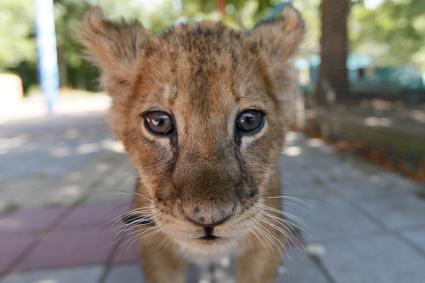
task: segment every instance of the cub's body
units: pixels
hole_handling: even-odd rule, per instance
[[[303,25],[299,15],[292,7],[287,7],[278,21],[264,23],[249,32],[234,31],[221,23],[207,22],[178,25],[159,35],[151,35],[139,23],[114,23],[104,18],[100,10],[93,9],[87,13],[82,39],[94,61],[102,71],[101,84],[112,97],[111,124],[116,135],[123,143],[141,179],[135,194],[133,214],[138,215],[130,225],[137,226],[141,258],[147,283],[183,283],[187,262],[207,262],[216,260],[227,254],[237,257],[236,278],[238,283],[261,282],[272,282],[281,259],[286,238],[289,231],[280,209],[280,183],[276,168],[277,161],[283,142],[286,127],[290,121],[290,97],[294,87],[291,68],[288,61],[302,37]]]

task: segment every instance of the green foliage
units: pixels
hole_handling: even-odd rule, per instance
[[[196,0],[182,0],[183,7],[182,16],[187,19],[192,19],[199,20],[203,19],[222,20],[227,24],[235,28],[250,28],[269,11],[271,7],[282,1],[276,0],[226,0],[225,15],[221,15],[217,7],[217,1],[205,0],[198,1]]]
[[[108,16],[113,18],[138,19],[150,30],[157,32],[165,29],[176,22],[180,22],[207,19],[224,21],[230,26],[240,29],[253,27],[255,23],[269,13],[272,6],[278,4],[281,0],[226,0],[225,14],[221,14],[217,7],[217,0],[102,0],[55,0],[56,31],[61,85],[92,89],[96,88],[95,79],[97,75],[96,70],[85,60],[76,36],[84,13],[91,4],[99,4]],[[356,0],[353,5],[350,21],[351,51],[372,54],[380,65],[411,63],[425,69],[425,14],[425,0],[384,0],[382,5],[373,10],[366,9],[361,0]],[[13,71],[20,74],[26,87],[36,82],[35,68],[36,51],[34,36],[34,0],[0,0],[0,71]],[[301,55],[306,56],[319,52],[318,44],[320,33],[319,6],[321,0],[292,0],[293,4],[302,12],[307,28],[305,39],[301,49]]]
[[[34,20],[33,5],[33,0],[0,0],[0,7],[0,71],[4,71],[12,67],[17,67],[22,61],[35,62],[35,43],[33,39],[33,24]]]
[[[375,58],[376,64],[382,66],[389,65],[412,64],[425,71],[425,0],[386,0],[379,6],[374,9],[368,9],[360,2],[352,6],[351,23],[351,30],[350,35],[352,50],[356,52],[370,54]]]

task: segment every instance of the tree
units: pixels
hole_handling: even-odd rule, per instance
[[[0,7],[0,71],[5,71],[11,68],[16,67],[23,61],[35,62],[35,44],[33,34],[34,27],[33,2],[32,0],[0,0]]]
[[[353,51],[360,53],[366,53],[372,56],[376,64],[381,66],[411,64],[415,66],[422,71],[425,71],[425,1],[421,0],[388,0],[375,7],[369,7],[363,3],[359,2],[353,5],[350,20],[350,38]]]
[[[346,63],[348,52],[348,39],[347,26],[350,0],[322,0],[321,7],[321,24],[320,52],[321,62],[319,72],[319,79],[316,88],[316,92],[317,102],[322,105],[328,104],[330,94],[334,96],[335,101],[345,101],[348,97],[348,80]]]

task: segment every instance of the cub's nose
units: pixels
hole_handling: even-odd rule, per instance
[[[223,223],[228,220],[231,216],[233,211],[233,205],[225,208],[216,208],[209,206],[203,207],[197,206],[183,207],[184,217],[189,221],[196,225],[198,225],[208,229],[212,227],[217,226]]]

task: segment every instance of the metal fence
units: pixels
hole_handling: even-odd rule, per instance
[[[337,149],[353,152],[377,164],[403,173],[421,180],[425,180],[425,91],[423,66],[415,64],[415,54],[407,55],[405,61],[390,58],[399,54],[384,54],[381,59],[373,49],[358,48],[367,44],[373,34],[366,34],[380,31],[379,21],[383,13],[394,14],[393,22],[404,22],[405,26],[413,25],[417,11],[411,6],[421,4],[415,0],[405,6],[396,1],[375,1],[375,7],[367,9],[361,7],[369,18],[376,17],[376,22],[371,24],[366,22],[353,22],[353,13],[359,13],[355,5],[366,5],[368,1],[356,3],[346,0],[322,0],[320,6],[320,19],[321,25],[320,52],[311,54],[303,71],[307,73],[308,79],[302,85],[306,107],[306,131],[312,135],[320,136],[335,144]],[[390,50],[396,45],[391,40],[391,33],[403,35],[403,30],[395,25],[393,32],[389,28],[387,38],[377,38],[376,46]],[[409,42],[412,30],[406,29],[405,37],[398,40]],[[353,33],[358,35],[354,44]],[[417,7],[425,8],[423,4]],[[401,50],[402,53],[410,50]]]

